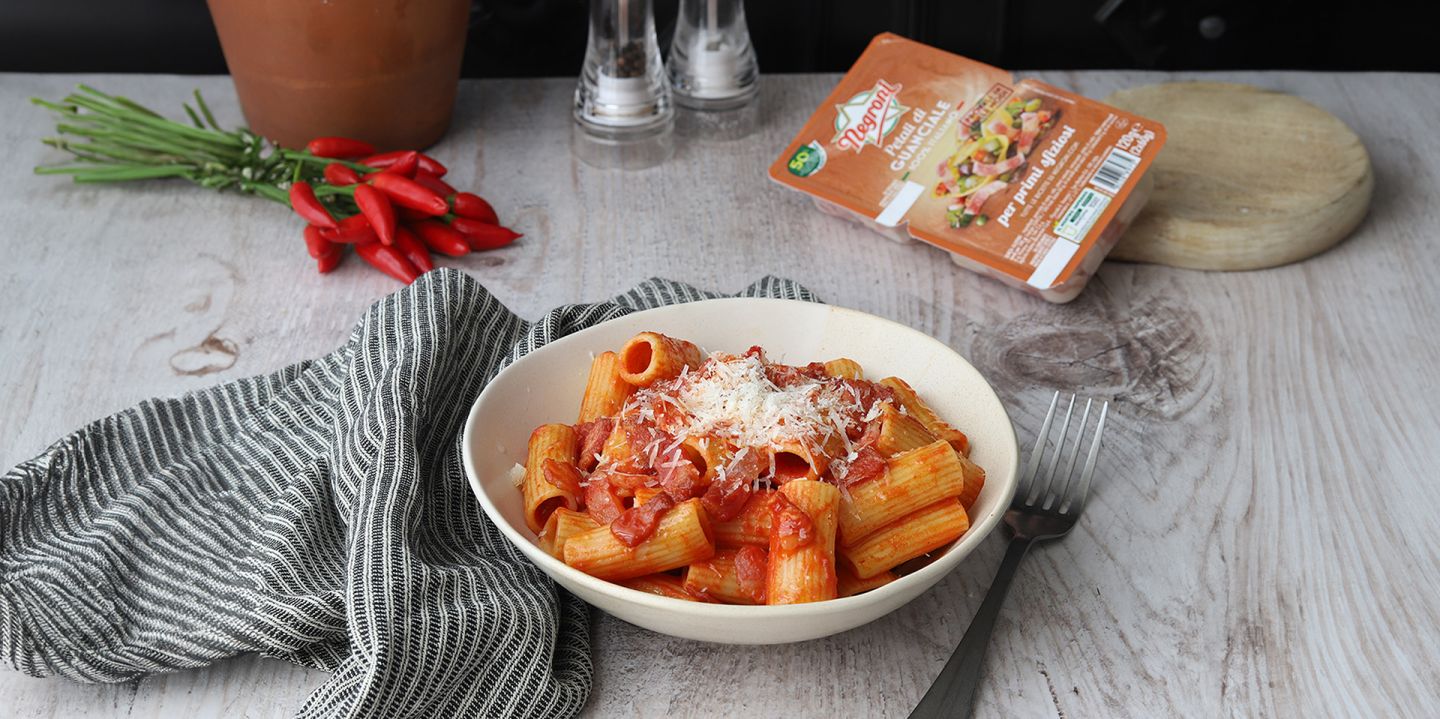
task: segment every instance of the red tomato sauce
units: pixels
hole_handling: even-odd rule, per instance
[[[777,540],[780,548],[789,551],[804,547],[815,540],[816,530],[813,519],[782,493],[776,493],[771,502],[772,537]]]
[[[742,592],[757,603],[764,603],[766,599],[766,577],[768,569],[768,555],[764,549],[753,546],[747,546],[739,549],[735,556],[734,563],[737,581]]]

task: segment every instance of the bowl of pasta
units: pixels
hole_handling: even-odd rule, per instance
[[[771,644],[816,639],[869,623],[914,599],[958,565],[997,526],[1015,491],[1019,452],[1006,410],[982,375],[955,351],[921,332],[872,315],[828,305],[763,298],[731,298],[668,306],[617,318],[549,343],[502,370],[473,404],[461,441],[466,475],[484,512],[510,542],[556,582],[589,603],[627,622],[665,634],[720,643]]]

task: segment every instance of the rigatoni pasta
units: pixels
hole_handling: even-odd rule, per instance
[[[854,360],[847,358],[838,358],[823,363],[825,372],[829,376],[854,380],[858,380],[863,379],[863,370],[860,364]]]
[[[903,413],[892,404],[883,408],[881,415],[880,434],[876,442],[876,449],[883,455],[888,457],[932,443],[938,438],[926,428],[924,424],[912,416]]]
[[[734,604],[764,604],[766,600],[766,574],[769,564],[767,552],[757,547],[747,547],[739,549],[720,549],[711,558],[693,563],[684,571],[683,589],[694,596]]]
[[[959,497],[965,488],[964,471],[957,454],[946,441],[937,440],[931,444],[891,456],[886,462],[885,470],[875,479],[850,488],[841,504],[840,524],[843,543],[847,546],[854,544],[879,528],[916,510],[948,497]]]
[[[867,579],[947,544],[962,535],[969,528],[968,516],[956,498],[947,498],[904,517],[876,531],[857,544],[846,548],[843,559],[859,580]]]
[[[711,600],[699,597],[687,591],[681,578],[671,574],[657,573],[619,582],[622,586],[639,591],[680,600],[704,602]]]
[[[612,532],[610,527],[599,527],[572,537],[564,544],[564,560],[567,564],[599,578],[616,581],[680,568],[712,556],[715,551],[708,519],[698,500],[689,500],[678,505],[664,514],[651,534],[635,546],[629,546]]]
[[[908,414],[920,420],[931,433],[952,444],[956,451],[968,456],[969,452],[968,436],[942,420],[918,395],[908,383],[897,377],[888,377],[878,382],[893,391],[897,404],[904,408]]]
[[[966,455],[957,453],[965,479],[963,492],[959,495],[962,506],[968,512],[978,497],[983,488],[985,481],[985,472],[980,466],[969,459]]]
[[[774,468],[773,473],[777,481],[787,481],[797,479],[805,479],[818,480],[828,467],[829,459],[825,455],[822,448],[811,446],[801,441],[789,441],[767,449],[770,457],[770,466]]]
[[[620,357],[614,352],[608,351],[597,355],[593,361],[581,403],[578,421],[582,423],[618,414],[624,403],[633,390],[634,385],[622,379]]]
[[[525,474],[522,483],[526,522],[531,531],[539,532],[552,512],[561,506],[576,510],[579,503],[578,492],[580,487],[565,482],[566,467],[574,465],[578,458],[578,436],[571,426],[563,424],[546,424],[535,429],[529,439]],[[547,459],[553,461],[548,472],[546,466]]]
[[[555,510],[550,516],[539,534],[539,545],[551,555],[563,561],[565,544],[570,537],[600,527],[599,523],[585,513],[562,507]]]
[[[621,378],[626,382],[637,387],[648,387],[659,381],[673,378],[679,375],[684,367],[699,365],[702,359],[699,349],[692,343],[653,332],[642,332],[631,339],[621,350]]]
[[[655,332],[642,332],[617,349],[593,357],[576,425],[546,424],[533,432],[521,485],[527,521],[543,549],[574,568],[633,589],[675,599],[740,604],[784,604],[825,601],[878,589],[898,578],[910,562],[953,541],[969,529],[968,509],[984,487],[984,471],[968,458],[968,438],[937,415],[908,384],[896,377],[870,382],[859,363],[846,357],[794,366],[769,361],[759,346],[740,354],[704,353],[695,344]]]
[[[752,493],[737,515],[728,520],[713,522],[717,545],[721,547],[740,547],[750,545],[768,547],[770,535],[771,519],[770,501],[773,493],[770,489]]]
[[[788,604],[821,601],[837,598],[837,579],[835,565],[835,540],[840,493],[833,484],[812,480],[796,480],[784,484],[771,502],[772,521],[766,593],[768,604]]]
[[[863,579],[857,577],[854,572],[846,563],[842,563],[837,570],[837,596],[842,597],[847,597],[873,590],[900,578],[895,572],[887,570],[877,573],[871,577]]]

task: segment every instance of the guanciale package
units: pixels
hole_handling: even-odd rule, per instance
[[[857,219],[898,242],[919,239],[947,250],[957,264],[1027,290],[1055,303],[1073,300],[1148,198],[1150,185],[1143,175],[1166,140],[1163,125],[1034,80],[1013,81],[1011,73],[890,34],[879,34],[770,169],[773,180],[810,195],[824,211]]]

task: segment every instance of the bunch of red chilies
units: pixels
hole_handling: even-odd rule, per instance
[[[501,226],[496,212],[486,200],[472,193],[458,191],[442,179],[448,169],[433,158],[413,150],[376,154],[371,144],[347,138],[325,137],[312,140],[305,148],[312,156],[335,159],[323,168],[324,183],[315,184],[302,180],[294,181],[288,192],[293,210],[309,223],[304,232],[306,246],[321,273],[328,273],[341,263],[346,246],[352,246],[365,263],[407,284],[434,267],[431,251],[457,258],[467,253],[504,247],[523,235]]]

